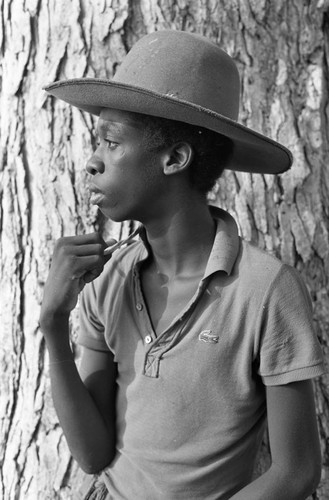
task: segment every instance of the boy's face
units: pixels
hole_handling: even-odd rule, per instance
[[[97,127],[98,137],[98,147],[86,165],[87,170],[92,176],[90,182],[91,202],[99,206],[104,215],[115,221],[121,221],[130,219],[139,220],[145,222],[155,211],[160,199],[165,199],[165,176],[162,169],[161,160],[161,153],[151,153],[145,147],[143,126],[136,119],[132,113],[111,109],[105,109],[101,112]]]

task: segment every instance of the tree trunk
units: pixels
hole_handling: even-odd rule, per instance
[[[57,79],[83,76],[111,77],[126,52],[139,37],[151,31],[172,28],[202,33],[218,43],[237,60],[242,80],[242,101],[240,117],[243,123],[280,141],[292,150],[295,160],[292,170],[278,177],[227,172],[220,180],[212,196],[212,202],[229,210],[239,223],[242,235],[297,268],[304,277],[314,301],[314,317],[319,337],[328,361],[329,321],[328,283],[329,279],[329,169],[325,162],[328,157],[329,0],[267,0],[177,0],[70,0],[0,0],[1,87],[0,226],[1,233],[0,250],[1,263],[0,310],[1,347],[0,408],[1,436],[0,459],[0,497],[5,500],[68,499],[76,500],[83,475],[71,458],[52,406],[45,348],[38,325],[40,303],[55,239],[63,235],[77,234],[100,228],[116,237],[130,230],[129,224],[106,224],[89,205],[85,190],[86,177],[84,166],[93,145],[94,118],[62,103],[45,97],[42,86]],[[327,374],[316,381],[317,410],[323,454],[323,477],[315,498],[323,500],[329,498],[329,382]],[[257,472],[262,472],[270,462],[265,441]],[[72,338],[76,332],[77,317],[72,315]]]

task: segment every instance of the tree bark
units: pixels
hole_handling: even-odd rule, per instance
[[[175,2],[168,0],[0,0],[1,87],[0,104],[1,147],[0,152],[0,327],[2,340],[0,354],[1,375],[0,380],[0,497],[6,500],[76,499],[83,476],[70,455],[52,406],[44,342],[38,326],[39,308],[55,239],[63,235],[79,234],[99,228],[116,237],[129,233],[130,224],[119,225],[103,221],[90,205],[85,191],[86,175],[84,167],[93,145],[94,118],[58,101],[47,98],[41,87],[57,79],[83,76],[111,78],[126,52],[143,35],[154,30],[179,29],[207,35],[237,60],[241,76],[242,100],[240,118],[242,123],[283,143],[292,150],[295,160],[292,170],[276,177],[228,172],[219,180],[211,198],[212,202],[228,210],[238,221],[243,236],[297,268],[301,273],[312,295],[316,328],[328,363],[329,324],[329,170],[327,166],[329,145],[328,121],[329,43],[329,0],[267,0],[179,0]],[[323,500],[329,497],[329,380],[327,374],[316,381],[317,411],[323,456],[323,474],[316,498]],[[268,467],[269,460],[265,439],[256,474]],[[72,314],[72,339],[77,329],[77,316]]]

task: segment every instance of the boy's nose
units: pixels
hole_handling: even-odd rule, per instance
[[[105,166],[103,162],[100,158],[95,155],[93,155],[88,161],[86,165],[86,169],[88,173],[92,175],[96,175],[98,173],[103,173],[105,168]]]

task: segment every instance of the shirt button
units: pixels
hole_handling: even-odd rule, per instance
[[[141,311],[143,309],[143,305],[141,303],[137,303],[136,305],[136,309],[139,311]]]
[[[147,335],[144,340],[145,340],[146,345],[147,344],[151,343],[152,339],[150,335]]]

